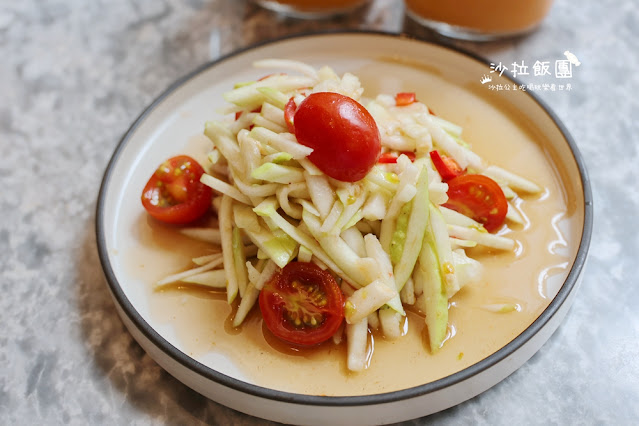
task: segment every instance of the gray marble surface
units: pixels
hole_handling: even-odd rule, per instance
[[[279,18],[244,1],[198,0],[5,0],[0,2],[0,183],[0,275],[0,424],[224,424],[247,425],[270,424],[213,403],[177,382],[150,359],[122,326],[101,274],[94,233],[94,208],[102,174],[118,140],[141,110],[175,80],[210,58],[261,40],[311,30],[354,28],[424,33],[404,19],[401,1],[379,0],[349,17],[326,21],[306,21]],[[571,80],[572,92],[538,91],[569,129],[586,161],[593,186],[595,221],[590,257],[577,298],[560,328],[535,356],[511,376],[481,396],[438,414],[404,424],[639,424],[639,281],[633,269],[639,252],[637,214],[639,207],[639,152],[639,6],[636,0],[558,0],[541,29],[528,37],[491,44],[456,43],[496,62],[560,58],[565,49],[577,54],[582,64]]]

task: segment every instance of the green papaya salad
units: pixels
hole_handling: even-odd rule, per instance
[[[223,95],[228,105],[219,120],[207,122],[203,133],[212,141],[207,165],[183,154],[169,159],[157,168],[142,192],[142,204],[150,215],[160,221],[179,224],[182,234],[214,244],[218,252],[193,259],[194,267],[159,280],[156,289],[179,282],[226,291],[227,302],[234,305],[233,327],[240,327],[250,311],[258,308],[269,332],[289,345],[308,347],[323,344],[346,344],[348,370],[363,371],[371,361],[368,346],[368,333],[375,329],[387,339],[401,338],[407,309],[424,318],[430,352],[436,352],[447,340],[449,300],[464,286],[482,279],[482,263],[466,255],[469,248],[481,246],[494,251],[513,251],[516,243],[506,235],[508,226],[524,223],[513,202],[524,193],[540,193],[539,185],[480,158],[462,136],[462,128],[436,115],[415,93],[381,94],[365,99],[359,78],[348,72],[340,76],[327,65],[318,69],[298,61],[271,59],[255,62],[256,68],[277,70],[256,81],[240,82]],[[207,213],[217,217],[216,226],[196,226],[192,223]]]

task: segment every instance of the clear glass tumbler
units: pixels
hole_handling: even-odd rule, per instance
[[[265,8],[282,14],[287,16],[310,19],[331,17],[350,12],[368,2],[368,0],[254,0],[256,3]]]
[[[448,37],[478,41],[491,40],[525,34],[532,31],[539,26],[550,10],[553,0],[404,0],[407,14],[414,20],[422,25]]]

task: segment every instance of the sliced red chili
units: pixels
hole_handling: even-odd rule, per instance
[[[401,92],[396,94],[395,98],[396,104],[396,106],[406,106],[416,102],[416,94],[413,92]]]
[[[445,156],[441,156],[437,150],[434,150],[429,153],[433,164],[442,178],[443,181],[446,182],[464,173],[464,171],[458,164],[455,160],[449,157]]]
[[[293,120],[295,113],[297,109],[297,106],[294,100],[294,97],[291,97],[285,106],[284,113],[285,121],[288,129],[290,133],[295,134],[294,122]]]

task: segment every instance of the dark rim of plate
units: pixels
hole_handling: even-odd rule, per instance
[[[586,260],[592,232],[593,212],[591,188],[584,161],[574,141],[561,121],[543,101],[530,91],[526,92],[548,115],[563,135],[570,148],[579,171],[585,204],[583,232],[575,260],[564,283],[551,303],[533,323],[514,339],[495,353],[465,369],[444,378],[422,385],[406,389],[384,393],[358,396],[323,396],[299,394],[275,390],[247,383],[216,371],[190,357],[172,345],[153,329],[141,316],[126,296],[119,284],[111,265],[107,251],[104,224],[104,205],[113,169],[121,153],[134,132],[164,99],[188,81],[206,70],[243,53],[268,45],[292,39],[312,37],[343,35],[369,35],[411,40],[446,48],[489,66],[489,61],[475,54],[443,42],[426,40],[403,34],[365,30],[338,30],[305,33],[286,36],[261,42],[238,50],[202,65],[173,83],[139,115],[121,139],[108,164],[103,177],[96,206],[96,233],[99,258],[111,292],[130,320],[147,339],[182,366],[208,379],[227,387],[244,393],[271,400],[303,405],[324,406],[355,406],[381,404],[414,398],[441,390],[464,381],[494,366],[514,353],[540,331],[559,310],[577,284]],[[515,83],[524,84],[515,78],[507,77]]]

